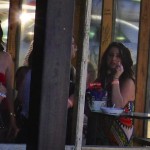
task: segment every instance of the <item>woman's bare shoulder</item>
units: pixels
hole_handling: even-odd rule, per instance
[[[128,78],[123,82],[126,84],[131,84],[135,85],[135,79],[133,78],[134,79],[130,78]]]
[[[135,99],[135,83],[133,79],[129,78],[125,80],[123,86],[122,84],[121,92],[124,98],[124,100],[125,98],[127,103],[130,99],[130,101],[134,101]]]
[[[10,53],[8,52],[3,51],[2,54],[3,56],[7,57],[11,57]]]
[[[4,57],[4,61],[8,62],[12,61],[12,57],[11,57],[10,53],[6,52],[1,52],[0,54],[3,60]]]
[[[0,55],[1,59],[0,65],[1,64],[3,64],[3,66],[5,69],[9,68],[13,68],[14,64],[13,63],[12,57],[11,57],[10,53],[6,52],[1,52],[0,54],[1,56]]]
[[[135,90],[135,81],[132,79],[130,78],[128,78],[123,82],[121,87],[123,88],[121,89],[131,90],[131,89]]]

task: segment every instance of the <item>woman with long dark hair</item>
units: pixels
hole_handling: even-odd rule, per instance
[[[111,106],[115,104],[116,107],[120,107],[122,108],[130,101],[134,101],[135,97],[135,79],[133,69],[133,62],[131,56],[130,50],[121,43],[117,42],[112,42],[108,47],[103,55],[99,72],[99,77],[98,75],[97,81],[100,81],[102,84],[103,88],[108,90],[108,92],[111,90],[110,100],[108,104],[108,106]]]
[[[98,81],[102,83],[102,88],[106,90],[108,93],[107,103],[107,107],[111,107],[114,106],[117,108],[123,108],[125,112],[134,111],[135,89],[135,79],[133,69],[133,62],[131,56],[130,50],[125,46],[121,43],[117,42],[112,42],[108,47],[104,53],[102,59],[98,77],[97,80]],[[104,133],[107,134],[108,142],[111,145],[128,146],[132,145],[133,124],[133,120],[130,118],[126,118],[122,117],[118,119],[113,119],[108,117],[104,118]],[[105,125],[110,125],[108,129],[108,126]]]
[[[107,48],[104,53],[102,57],[101,62],[99,69],[99,74],[95,82],[101,83],[102,88],[105,93],[107,93],[105,98],[107,105],[107,107],[111,107],[120,108],[127,112],[131,112],[134,111],[135,89],[135,79],[133,69],[133,62],[131,56],[130,50],[120,42],[112,42]],[[94,144],[102,145],[109,145],[128,146],[132,145],[133,125],[133,120],[130,118],[121,117],[117,119],[117,118],[110,117],[109,115],[101,115],[101,116],[98,121],[99,125],[96,130],[97,130],[96,141]],[[93,144],[92,137],[91,138],[87,138],[87,144]],[[89,120],[88,124],[90,127],[90,120],[92,120],[89,115]],[[88,137],[90,137],[91,131],[94,129],[90,129]]]

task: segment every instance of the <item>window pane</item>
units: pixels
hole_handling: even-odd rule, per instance
[[[127,46],[131,51],[132,56],[134,64],[134,66],[136,65],[137,55],[138,38],[139,26],[140,7],[140,0],[116,0],[116,12],[115,29],[114,40],[117,41],[121,42]]]
[[[21,36],[20,40],[19,57],[19,62],[18,66],[22,66],[24,62],[25,57],[27,53],[31,43],[33,39],[34,34],[34,30],[35,16],[35,1],[37,0],[24,0],[22,6],[22,12],[20,16],[21,22]]]
[[[0,1],[0,16],[1,24],[3,32],[3,40],[5,44],[7,43],[7,39],[8,27],[8,16],[9,4],[9,0],[4,0],[6,1],[2,0],[4,1]]]
[[[91,21],[90,27],[89,42],[89,61],[90,63],[88,65],[88,73],[91,74],[90,76],[91,80],[90,78],[89,82],[96,78],[98,64],[99,54],[100,37],[100,32],[101,16],[102,4],[102,0],[93,0],[92,3]]]

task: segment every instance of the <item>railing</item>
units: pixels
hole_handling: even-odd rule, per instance
[[[146,146],[148,147],[112,147],[108,146],[110,147],[106,146],[108,147],[104,146],[106,147],[98,146],[85,146],[81,147],[81,150],[149,150],[150,148],[150,147]],[[14,150],[26,150],[26,144],[0,144],[0,150],[11,150],[9,149]],[[74,150],[75,148],[75,146],[71,145],[73,146],[65,146],[65,150]]]

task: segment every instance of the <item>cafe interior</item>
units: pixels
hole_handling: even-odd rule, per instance
[[[6,44],[6,51],[10,53],[13,59],[16,71],[23,63],[31,43],[34,39],[33,52],[33,63],[30,96],[30,106],[29,117],[30,133],[29,142],[21,144],[15,143],[1,143],[0,148],[8,148],[17,149],[18,147],[22,150],[78,150],[98,150],[131,149],[148,150],[150,143],[150,62],[149,56],[150,46],[150,0],[61,0],[0,0],[0,18],[3,31],[3,40]],[[92,63],[92,74],[94,74],[89,82],[93,82],[99,73],[98,68],[102,55],[111,41],[121,42],[131,50],[134,68],[134,72],[136,77],[135,110],[136,114],[131,117],[134,119],[134,142],[133,147],[114,147],[110,145],[104,147],[101,145],[86,145],[86,138],[83,137],[83,126],[85,122],[84,113],[84,108],[88,62]],[[72,128],[72,137],[73,145],[65,145],[67,108],[66,108],[69,87],[70,62],[75,66],[77,74],[76,81],[76,95],[77,102],[75,106],[73,114],[74,122]],[[71,61],[71,41],[73,35],[78,48],[76,57]]]

